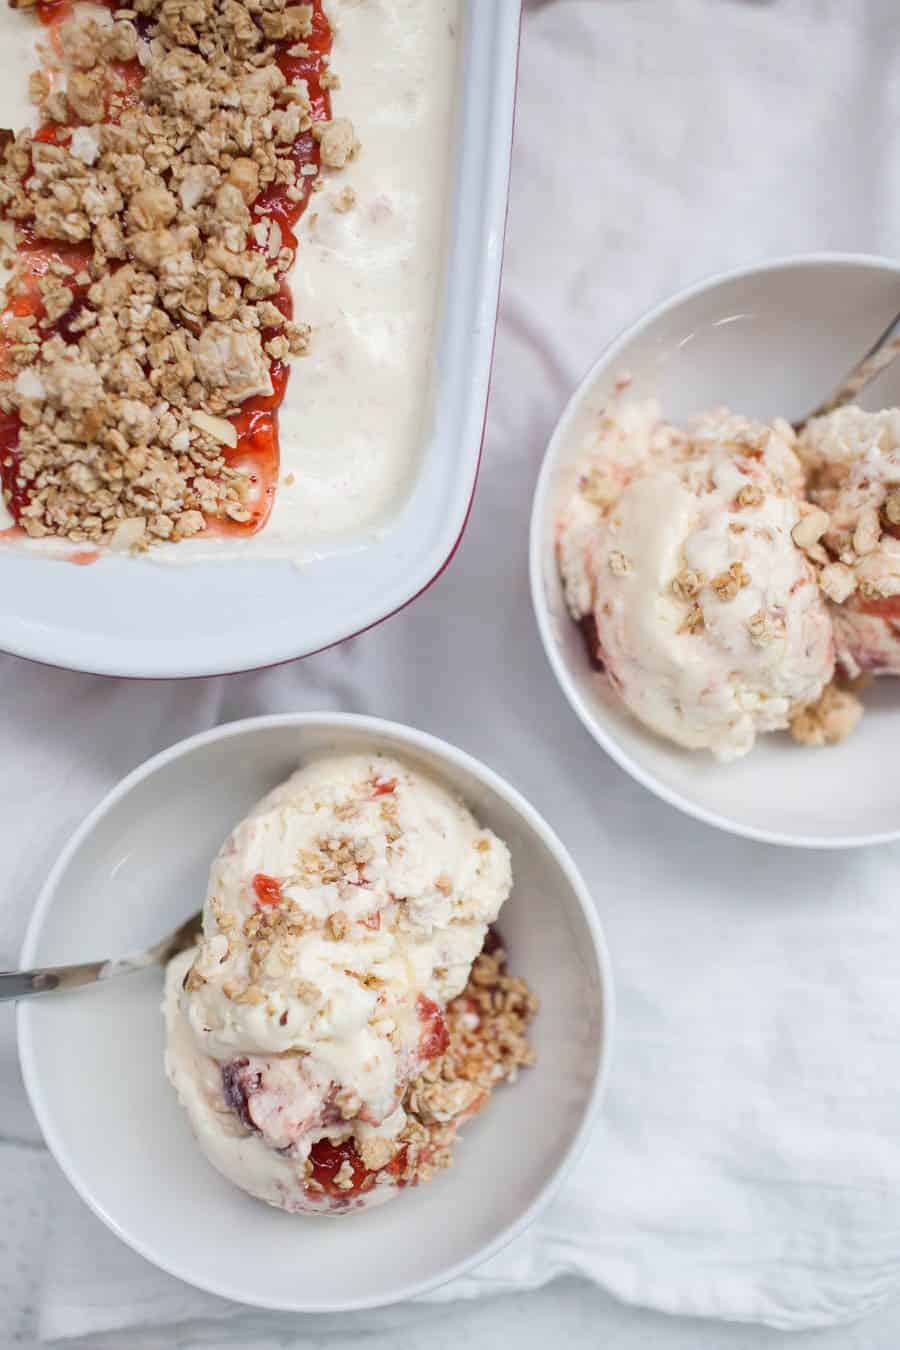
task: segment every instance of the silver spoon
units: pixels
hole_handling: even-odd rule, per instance
[[[854,400],[860,391],[900,355],[900,314],[898,314],[864,356],[847,374],[835,392],[800,421],[793,424],[795,431],[800,432],[809,421],[816,417],[824,415]]]
[[[122,975],[126,975],[156,965],[166,965],[171,958],[195,944],[202,928],[202,912],[198,911],[165,938],[145,951],[120,959],[23,971],[0,972],[0,1002],[10,1001],[55,991],[67,991]]]

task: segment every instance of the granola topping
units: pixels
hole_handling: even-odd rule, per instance
[[[833,683],[826,688],[817,702],[798,712],[791,721],[790,730],[794,739],[803,745],[814,747],[838,744],[849,736],[856,727],[862,715],[863,709],[861,702],[852,691]]]
[[[188,539],[214,523],[223,530],[256,531],[271,510],[277,467],[277,409],[287,384],[287,362],[308,349],[309,329],[294,320],[286,279],[295,257],[294,225],[305,207],[323,163],[336,170],[359,149],[347,119],[331,120],[326,73],[331,34],[320,0],[297,6],[282,0],[135,0],[134,8],[104,13],[37,2],[38,15],[48,24],[45,67],[30,86],[43,120],[37,132],[21,131],[5,146],[0,164],[0,211],[15,227],[16,257],[0,325],[0,467],[6,504],[25,533],[141,549],[156,540]],[[304,56],[292,51],[302,37]]]
[[[406,1184],[429,1180],[438,1171],[450,1166],[460,1127],[486,1104],[493,1090],[502,1083],[514,1083],[521,1069],[533,1065],[535,1055],[526,1035],[538,1008],[538,1001],[523,979],[508,974],[506,953],[501,946],[476,958],[466,990],[447,1008],[448,1047],[442,1056],[431,1061],[420,1077],[411,1082],[403,1102],[408,1121],[398,1140],[408,1147],[399,1179]]]
[[[686,601],[694,598],[706,583],[706,578],[702,572],[684,568],[673,578],[672,589],[677,598]]]
[[[750,584],[751,578],[740,561],[730,564],[727,570],[719,574],[712,579],[711,586],[717,597],[723,601],[733,600],[742,589]]]
[[[515,1083],[521,1070],[534,1064],[534,1052],[527,1035],[539,1003],[523,979],[508,974],[506,952],[492,943],[474,962],[467,988],[446,1008],[447,1048],[408,1084],[401,1105],[402,1126],[391,1136],[369,1132],[356,1139],[337,1129],[313,1144],[306,1159],[295,1162],[306,1196],[340,1211],[352,1199],[378,1189],[380,1200],[392,1191],[431,1180],[435,1174],[450,1167],[461,1128],[486,1105],[497,1086]],[[252,1134],[256,1128],[246,1095],[248,1063],[234,1062],[226,1071],[226,1102]],[[334,1105],[340,1120],[350,1121],[358,1111],[360,1102],[344,1090],[336,1095]]]
[[[17,232],[14,306],[0,321],[0,368],[13,347],[17,368],[2,386],[10,399],[44,406],[44,386],[31,372],[44,342],[55,336],[103,364],[104,419],[65,441],[65,463],[57,463],[53,437],[33,436],[17,406],[0,407],[0,463],[7,491],[0,503],[0,532],[14,526],[32,497],[44,504],[5,536],[4,548],[74,560],[73,545],[88,543],[84,558],[151,548],[154,560],[171,565],[251,559],[307,560],[390,521],[415,474],[437,330],[452,145],[447,138],[456,96],[461,0],[406,0],[398,6],[347,0],[253,0],[210,6],[218,35],[244,34],[212,68],[191,37],[214,38],[183,0],[146,0],[141,9],[90,8],[72,0],[41,0],[17,11],[0,6],[0,42],[23,75],[8,92],[9,125],[33,121],[7,166],[0,136],[0,178],[17,197],[33,197],[34,222],[15,218],[16,201],[0,202],[4,242]],[[207,342],[204,356],[238,358],[245,402],[213,379],[208,393],[188,365],[206,327],[219,322],[250,340],[229,353]],[[110,428],[112,398],[146,404],[162,420],[124,448]],[[87,292],[129,267],[149,293],[92,300]],[[49,190],[37,199],[25,179],[35,155]],[[33,478],[19,473],[22,436],[34,442]],[[44,78],[31,82],[38,105],[28,114],[27,69],[39,64]],[[249,65],[247,85],[239,100],[226,81]],[[153,141],[129,143],[122,128],[148,126]],[[251,393],[269,370],[273,392]],[[289,364],[302,355],[302,365],[287,382]],[[223,125],[231,138],[223,151],[217,135]],[[153,37],[166,12],[167,33]],[[214,373],[201,358],[201,378]],[[44,56],[33,55],[38,33]]]

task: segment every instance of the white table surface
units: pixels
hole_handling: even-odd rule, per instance
[[[465,541],[450,571],[415,608],[419,634],[438,631],[499,528],[518,532],[516,547],[524,570],[524,524],[540,451],[565,393],[609,336],[649,305],[702,274],[779,253],[824,248],[885,252],[897,243],[900,198],[873,180],[874,164],[865,118],[843,118],[832,130],[859,176],[835,183],[828,174],[827,109],[843,71],[832,68],[817,83],[814,72],[797,68],[790,109],[793,118],[809,113],[813,141],[798,143],[772,108],[759,107],[737,148],[747,167],[739,200],[719,201],[715,187],[729,148],[718,133],[728,104],[730,134],[734,133],[729,72],[782,62],[786,78],[792,61],[777,41],[782,20],[807,25],[811,43],[824,25],[868,33],[872,65],[855,72],[864,83],[875,75],[897,21],[893,0],[691,0],[537,0],[528,6],[522,66],[520,121],[510,220],[508,275],[521,278],[534,265],[546,275],[569,242],[569,225],[583,207],[583,183],[577,174],[547,183],[534,173],[529,132],[565,77],[565,62],[582,59],[576,45],[562,50],[552,81],[529,57],[529,37],[547,5],[605,10],[611,34],[596,90],[609,112],[606,137],[584,145],[583,173],[600,176],[623,163],[639,163],[643,177],[671,173],[673,154],[684,162],[665,218],[646,219],[641,193],[619,195],[578,238],[591,244],[569,326],[556,332],[541,357],[541,308],[505,291],[483,488]],[[790,1342],[820,1350],[895,1350],[900,1343],[900,1305],[891,1306],[850,1327],[791,1336],[757,1327],[680,1319],[622,1306],[594,1287],[567,1281],[537,1293],[453,1307],[397,1309],[395,1329],[365,1336],[364,1345],[379,1350],[403,1342],[408,1350],[438,1350],[451,1344],[636,1348],[667,1350],[767,1350]],[[65,738],[67,698],[89,720],[97,701],[121,702],[152,722],[172,694],[165,685],[112,693],[109,685],[4,659],[1,677],[20,694],[19,709]],[[673,25],[692,25],[700,42],[713,9],[730,11],[728,25],[719,24],[705,61],[721,77],[710,85],[709,106],[671,126],[679,95],[677,79],[654,104],[653,53],[664,48]],[[195,693],[148,745],[165,744],[205,723],[207,697],[220,719],[283,707],[284,689],[238,677]],[[21,1141],[38,1174],[43,1168],[41,1140],[20,1088],[10,1009],[0,1011],[0,1141]],[[278,1338],[254,1342],[216,1330],[198,1340],[195,1330],[159,1333],[160,1347],[239,1344],[250,1350],[303,1344],[337,1350],[359,1344],[360,1323],[351,1318],[298,1341],[288,1317]],[[507,511],[498,518],[496,492],[488,496],[492,444],[524,434],[522,479],[509,483]],[[38,1192],[30,1215],[5,1214],[0,1253],[17,1237],[25,1259],[39,1254],[45,1217]],[[4,1310],[0,1283],[0,1346],[33,1343],[35,1292]],[[355,657],[369,649],[380,667],[389,668],[390,643],[412,627],[409,613],[353,644]],[[90,800],[52,812],[41,831],[40,870]],[[325,656],[306,663],[297,679],[328,690],[327,704],[335,705],[335,660]],[[526,387],[535,362],[553,364],[554,397],[530,399]],[[543,661],[535,636],[520,641],[509,632],[512,681],[516,661]],[[14,858],[5,875],[15,889],[38,884],[27,859]],[[135,761],[131,750],[107,747],[104,768],[123,772]],[[12,960],[21,924],[0,926],[0,959]],[[662,811],[617,775],[614,781],[658,822]],[[416,719],[440,735],[446,714],[437,700],[430,716]],[[564,736],[575,734],[561,697],[551,704]],[[118,1334],[79,1344],[126,1346],[129,1338]],[[528,605],[523,573],[509,604]],[[489,615],[473,632],[491,648]],[[572,108],[564,132],[579,135],[578,110]],[[402,706],[364,709],[402,717]],[[483,752],[503,769],[500,746]],[[555,698],[548,674],[542,683],[548,699]],[[464,695],[444,690],[450,704]],[[525,409],[514,409],[519,388]]]

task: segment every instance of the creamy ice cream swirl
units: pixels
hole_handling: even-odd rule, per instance
[[[353,1140],[363,1164],[375,1169],[389,1160],[406,1119],[400,1104],[406,1085],[444,1045],[442,1008],[463,989],[487,931],[512,887],[507,847],[489,831],[480,829],[466,806],[434,780],[391,757],[350,755],[314,760],[269,794],[232,832],[211,867],[201,947],[169,970],[167,1069],[212,1160],[235,1181],[276,1204],[287,1186],[291,1208],[303,1208],[304,1161],[318,1140]],[[253,1167],[241,1162],[223,1142],[224,1137],[253,1140]],[[248,1176],[262,1169],[265,1181],[248,1184]]]
[[[785,728],[796,711],[817,699],[834,671],[831,626],[811,565],[792,537],[801,519],[802,468],[793,448],[793,432],[784,422],[762,425],[719,409],[694,419],[685,432],[661,422],[655,403],[618,405],[615,400],[604,414],[580,467],[577,488],[562,513],[558,533],[559,562],[569,607],[578,620],[590,619],[592,643],[611,683],[634,715],[655,732],[688,749],[710,748],[720,759],[733,759],[750,751],[758,733]]]

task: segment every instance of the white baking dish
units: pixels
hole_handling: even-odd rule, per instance
[[[433,362],[433,389],[417,472],[395,512],[378,531],[346,537],[300,566],[286,561],[215,561],[169,567],[147,559],[106,556],[92,566],[76,566],[10,546],[0,552],[0,649],[74,670],[133,677],[188,677],[244,670],[307,655],[372,626],[409,602],[435,579],[452,555],[464,529],[477,478],[496,320],[511,153],[521,0],[464,0],[455,126],[446,133],[454,138],[454,168],[450,191],[442,309]]]

